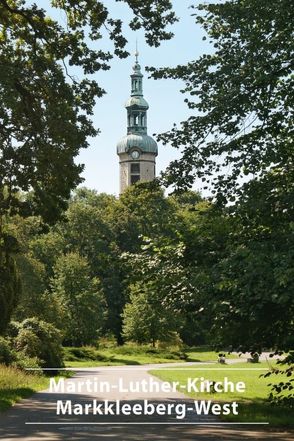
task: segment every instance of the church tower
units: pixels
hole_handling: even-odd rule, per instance
[[[152,181],[155,177],[155,159],[158,153],[157,144],[153,138],[147,135],[147,111],[149,106],[143,96],[143,76],[141,72],[141,68],[138,62],[138,53],[136,50],[136,59],[131,76],[131,95],[125,105],[127,112],[127,135],[120,140],[117,145],[117,153],[119,157],[120,171],[120,194],[129,186],[139,181],[143,182]]]

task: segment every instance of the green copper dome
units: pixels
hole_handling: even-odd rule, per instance
[[[126,109],[127,108],[135,106],[146,109],[146,111],[149,107],[148,103],[147,102],[143,97],[144,96],[131,96],[127,101],[125,105]]]
[[[158,154],[158,149],[156,141],[151,137],[146,134],[129,134],[124,137],[118,142],[117,147],[117,154],[126,153],[130,152],[132,149],[137,148],[143,153],[152,153],[156,155]]]

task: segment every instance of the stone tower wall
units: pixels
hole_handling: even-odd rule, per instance
[[[146,153],[142,154],[138,160],[133,160],[129,155],[125,153],[120,155],[120,193],[122,193],[127,187],[131,185],[131,163],[140,163],[140,182],[145,182],[152,181],[155,177],[155,155],[150,153]]]

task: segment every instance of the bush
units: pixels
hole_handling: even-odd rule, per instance
[[[9,343],[5,338],[1,337],[0,338],[0,364],[2,364],[9,365],[13,360],[13,353]]]
[[[15,321],[10,321],[6,329],[6,335],[13,338],[17,336],[19,332],[19,329],[20,323]]]
[[[42,342],[35,332],[29,329],[21,329],[17,337],[15,338],[14,343],[17,351],[21,351],[28,357],[38,357],[42,351]]]
[[[107,360],[107,357],[105,357],[98,352],[95,348],[90,346],[85,346],[87,347],[68,347],[64,348],[64,352],[65,358],[68,362],[69,361],[90,360],[101,361]]]
[[[26,353],[21,352],[17,352],[15,361],[12,364],[12,366],[21,369],[35,368],[36,369],[42,367],[42,361],[37,357],[29,357],[24,354]],[[32,373],[36,374],[41,372],[37,372],[33,371]]]
[[[158,347],[164,349],[170,348],[168,349],[174,348],[178,349],[184,347],[183,342],[179,334],[176,332],[170,331],[172,332],[168,332],[167,335],[164,340],[159,340],[158,343]]]
[[[15,340],[16,349],[22,353],[25,357],[32,358],[37,357],[40,361],[42,367],[63,367],[62,352],[62,348],[61,344],[62,338],[60,331],[56,329],[53,325],[34,317],[25,320],[20,324],[19,333]]]

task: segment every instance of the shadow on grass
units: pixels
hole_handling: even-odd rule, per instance
[[[201,353],[208,352],[215,352],[216,354],[221,351],[215,351],[213,347],[209,346],[192,346],[191,348],[190,346],[186,352],[197,352]],[[220,352],[224,352],[226,351],[222,351]]]
[[[117,358],[110,358],[106,359],[106,358],[102,360],[98,359],[97,360],[89,359],[83,359],[69,360],[65,360],[65,363],[67,367],[77,367],[73,364],[77,363],[81,366],[89,367],[93,366],[97,366],[97,367],[105,365],[114,365],[112,364],[119,365],[139,365],[143,364],[135,360],[129,360]]]
[[[234,420],[238,421],[247,422],[269,422],[271,426],[294,428],[294,410],[283,406],[272,405],[270,402],[265,399],[257,399],[257,398],[252,401],[248,402],[244,401],[239,402],[238,411],[238,415],[233,415],[223,416],[222,420],[227,421],[234,422]]]
[[[35,391],[34,389],[27,387],[20,387],[18,388],[6,388],[1,389],[0,396],[0,411],[4,411],[10,408],[12,404],[21,399],[22,398],[27,398],[31,396]]]
[[[114,363],[119,363],[127,365],[140,365],[141,363],[135,360],[128,360],[124,359],[114,358],[112,360],[112,358],[108,361]]]

